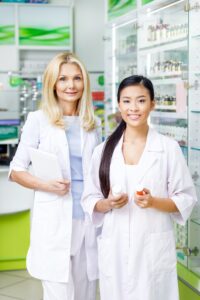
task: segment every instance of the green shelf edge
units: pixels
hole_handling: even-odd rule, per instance
[[[26,260],[25,259],[23,260],[4,261],[0,261],[0,273],[1,271],[18,270],[22,270],[26,269]]]
[[[178,277],[189,285],[195,290],[199,293],[200,293],[200,277],[196,274],[187,269],[187,268],[179,263],[177,263],[177,267]]]

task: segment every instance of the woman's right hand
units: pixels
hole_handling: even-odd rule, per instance
[[[45,183],[45,186],[44,191],[54,193],[60,196],[62,196],[68,193],[70,188],[70,181],[65,179],[60,179],[62,180],[52,180]]]
[[[29,188],[35,190],[47,192],[54,193],[60,196],[62,196],[68,193],[70,188],[70,181],[66,179],[61,179],[48,181],[44,181],[40,179],[26,171],[15,171],[13,169],[10,175],[11,180],[16,182],[27,188]]]
[[[108,196],[108,198],[102,199],[98,201],[97,202],[94,208],[94,210],[98,212],[105,213],[113,209],[118,209],[122,207],[128,203],[128,195],[124,193],[121,194],[117,196],[113,196],[111,192],[110,192]]]
[[[108,198],[107,197],[108,204],[111,210],[112,209],[118,209],[124,206],[128,203],[128,195],[124,193],[117,195],[118,196],[113,196],[113,195],[110,191]]]

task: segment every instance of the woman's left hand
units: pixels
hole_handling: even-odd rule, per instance
[[[150,191],[147,189],[145,188],[143,189],[144,193],[143,195],[138,195],[136,192],[134,195],[134,200],[137,205],[142,208],[147,208],[152,206],[153,201],[153,197],[151,195]]]

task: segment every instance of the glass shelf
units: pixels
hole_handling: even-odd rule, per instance
[[[177,39],[172,41],[160,43],[157,43],[146,46],[142,48],[139,48],[140,51],[149,50],[153,49],[151,50],[155,51],[156,50],[161,52],[162,51],[168,50],[173,50],[179,48],[183,48],[187,46],[187,42],[186,38],[180,38],[182,39]]]
[[[194,224],[200,225],[200,218],[198,219],[191,219],[191,222],[196,223]]]

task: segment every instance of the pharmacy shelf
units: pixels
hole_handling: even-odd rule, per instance
[[[187,41],[185,38],[184,40],[178,41],[171,43],[167,43],[163,45],[159,45],[156,47],[154,46],[141,48],[139,49],[142,54],[156,53],[159,52],[171,51],[183,48],[187,48]]]
[[[155,110],[170,111],[176,111],[176,106],[174,105],[157,105],[156,103]]]
[[[14,139],[9,139],[0,141],[0,145],[16,144],[18,144],[18,138]]]
[[[200,148],[194,147],[190,147],[190,149],[196,151],[200,151]]]
[[[8,173],[9,169],[9,167],[8,166],[4,166],[0,165],[0,173]]]
[[[151,114],[152,117],[168,118],[179,119],[187,119],[187,113],[183,113],[171,112],[167,112],[161,111],[163,112],[157,111],[152,111]]]
[[[154,74],[153,73],[149,74],[148,78],[149,77],[151,79],[164,78],[162,79],[180,77],[180,79],[182,75],[182,71],[175,71],[173,72],[158,72]]]
[[[126,60],[131,61],[129,60],[137,57],[137,53],[135,50],[134,52],[130,52],[122,54],[116,54],[116,59],[119,60]]]
[[[161,85],[176,85],[176,84],[181,82],[181,78],[180,77],[177,77],[173,78],[166,78],[158,79],[160,78],[156,79],[155,77],[154,82],[154,86]]]
[[[197,219],[191,219],[191,222],[194,223],[198,225],[200,225],[200,219],[199,218]]]
[[[56,50],[60,51],[58,50],[65,51],[70,51],[71,49],[72,48],[66,45],[67,46],[24,46],[22,45],[17,47],[19,48],[17,49],[22,50],[30,50],[32,51],[39,50],[43,51],[41,50],[48,51],[58,51]]]
[[[147,46],[139,48],[140,52],[141,51],[154,48],[159,47],[159,50],[166,45],[170,45],[175,43],[177,44],[178,42],[178,44],[182,42],[186,42],[186,36],[185,36],[183,37],[182,37],[178,39],[171,39],[163,41],[152,43],[148,43]]]

